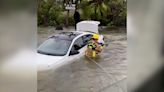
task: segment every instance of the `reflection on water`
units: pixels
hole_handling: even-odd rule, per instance
[[[96,59],[95,60],[106,72],[105,72],[96,64],[87,58],[85,56],[80,58],[72,63],[67,65],[65,65],[56,70],[51,69],[46,71],[38,72],[38,92],[110,92],[126,92],[126,75],[127,67],[126,50],[127,46],[126,37],[126,33],[109,33],[104,31],[103,34],[106,38],[106,41],[108,44],[100,56]],[[38,39],[40,43],[44,40],[51,34],[55,32],[49,31],[45,32],[43,32],[39,33]],[[108,74],[106,74],[107,71]]]

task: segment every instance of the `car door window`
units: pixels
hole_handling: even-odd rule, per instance
[[[92,35],[90,34],[85,35],[83,37],[83,41],[86,46],[89,40],[90,41],[92,37]]]
[[[77,50],[81,49],[84,45],[85,46],[84,42],[82,37],[81,37],[77,39],[74,43],[73,47]]]
[[[88,41],[91,39],[92,35],[90,34],[86,34],[88,35],[85,35],[77,39],[74,43],[71,49],[71,51],[74,50],[78,50],[85,46],[86,44],[87,46]]]

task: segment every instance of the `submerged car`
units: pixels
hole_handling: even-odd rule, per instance
[[[88,42],[91,38],[92,37],[92,33],[86,32],[62,32],[56,35],[52,36],[46,40],[43,44],[40,45],[37,51],[39,53],[37,54],[38,64],[41,66],[37,66],[41,68],[42,67],[47,68],[52,66],[64,63],[66,63],[65,60],[71,60],[77,58],[78,58],[83,55],[87,47],[86,46]]]
[[[83,21],[77,24],[77,31],[64,32],[60,32],[59,34],[54,35],[50,37],[38,47],[37,54],[37,58],[38,70],[44,70],[52,68],[57,68],[65,64],[71,63],[72,62],[76,59],[80,58],[80,57],[85,55],[85,51],[87,48],[87,44],[88,42],[91,38],[94,33],[98,33],[98,22],[88,21]],[[94,28],[97,27],[97,29]],[[83,30],[84,29],[86,30]]]

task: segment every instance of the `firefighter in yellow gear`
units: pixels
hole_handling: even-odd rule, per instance
[[[87,56],[95,58],[100,51],[101,53],[101,47],[98,42],[99,36],[98,34],[94,34],[92,37],[93,38],[89,41],[88,45],[88,48],[86,52],[86,54]]]

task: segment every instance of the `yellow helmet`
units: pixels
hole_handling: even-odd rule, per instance
[[[99,35],[97,34],[93,34],[92,38],[95,39],[99,40],[97,39],[99,39]]]

